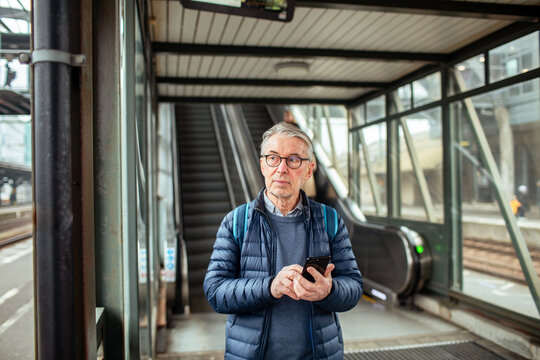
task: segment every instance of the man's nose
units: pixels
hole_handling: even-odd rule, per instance
[[[289,169],[286,163],[286,159],[282,159],[278,167],[278,171],[281,173],[285,173],[288,172]]]

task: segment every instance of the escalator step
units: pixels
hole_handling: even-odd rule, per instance
[[[208,164],[210,163],[186,164],[180,164],[180,171],[183,172],[215,172],[222,173],[222,169],[220,161],[219,163],[214,163]]]
[[[217,191],[221,191],[226,192],[227,190],[226,183],[223,181],[208,181],[194,182],[190,182],[182,181],[182,191],[189,192],[194,192]]]
[[[198,254],[193,254],[189,256],[188,261],[188,267],[191,273],[195,274],[199,272],[196,270],[204,269],[205,273],[210,261],[211,253],[200,253]],[[204,279],[204,275],[203,277],[202,281]]]
[[[186,249],[188,256],[188,257],[197,254],[204,253],[208,253],[208,252],[213,250],[213,247],[216,240],[215,236],[211,238],[201,239],[195,241],[191,241],[186,243]]]
[[[198,289],[202,290],[202,286],[206,272],[208,263],[206,266],[199,268],[193,269],[189,271],[188,279],[190,286],[190,293],[196,293],[192,290]]]
[[[228,194],[224,191],[205,191],[207,192],[187,193],[182,193],[182,201],[189,203],[199,203],[207,201],[211,202],[220,201],[228,202],[229,200]]]
[[[217,172],[207,173],[209,172],[202,173],[198,173],[192,172],[194,173],[182,173],[181,175],[181,179],[182,183],[187,182],[213,181],[224,181],[224,176],[221,172]]]
[[[220,224],[211,224],[213,225],[208,225],[192,227],[184,228],[184,235],[186,242],[192,241],[196,241],[198,239],[208,238],[215,237]]]
[[[215,139],[205,140],[188,138],[184,139],[180,138],[179,140],[179,144],[180,148],[181,149],[185,147],[195,147],[200,148],[207,147],[211,147],[215,148],[217,153],[217,144]]]
[[[211,207],[208,212],[204,214],[196,215],[190,215],[184,214],[183,219],[184,226],[189,228],[194,226],[209,225],[220,224],[226,214],[227,213],[215,213]]]
[[[220,155],[216,154],[199,154],[187,155],[181,154],[180,159],[181,163],[216,163],[221,161]]]
[[[193,215],[206,213],[210,208],[212,212],[221,212],[225,214],[231,210],[231,206],[229,201],[206,201],[204,202],[200,202],[185,204],[183,204],[183,209],[185,214]]]

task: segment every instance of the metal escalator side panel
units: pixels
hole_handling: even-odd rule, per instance
[[[326,170],[323,164],[319,163],[319,169],[317,173],[317,187],[318,201],[328,204],[336,208],[345,222],[348,229],[351,241],[360,271],[366,280],[366,293],[374,290],[384,294],[387,299],[401,300],[421,289],[431,274],[431,258],[427,242],[416,232],[406,227],[397,228],[395,227],[368,223],[359,219],[349,205],[349,198],[340,198],[331,181],[326,175]],[[416,246],[421,246],[424,250],[424,254],[418,254]]]

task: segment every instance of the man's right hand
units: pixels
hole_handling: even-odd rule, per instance
[[[274,298],[278,299],[285,295],[290,297],[295,300],[299,300],[299,298],[295,293],[292,279],[294,278],[295,274],[301,274],[303,268],[299,265],[295,264],[284,267],[276,276],[273,280],[271,284],[271,293]]]

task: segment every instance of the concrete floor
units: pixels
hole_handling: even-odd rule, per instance
[[[439,343],[446,343],[454,341],[484,341],[479,336],[428,313],[411,307],[398,307],[386,306],[364,297],[355,308],[348,312],[340,314],[340,321],[342,326],[346,352],[369,349]],[[205,360],[222,359],[224,352],[226,315],[211,313],[200,313],[187,316],[178,316],[174,318],[172,328],[168,330],[167,339],[167,353],[159,355],[159,359]],[[522,359],[509,353],[507,359]],[[497,353],[507,353],[502,347]],[[489,343],[490,349],[497,345]]]

